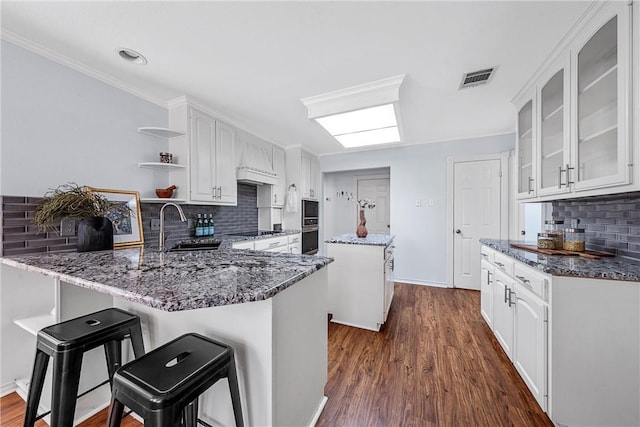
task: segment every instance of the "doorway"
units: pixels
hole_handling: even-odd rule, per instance
[[[449,236],[447,240],[448,252],[448,266],[449,286],[476,290],[480,289],[480,238],[499,239],[508,235],[507,207],[508,172],[508,153],[468,158],[448,158],[448,214]]]

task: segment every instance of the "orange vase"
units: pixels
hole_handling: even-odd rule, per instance
[[[358,226],[356,231],[356,235],[361,238],[365,238],[367,236],[368,232],[366,228],[366,220],[364,212],[363,208],[362,210],[361,208],[359,218],[360,216],[360,222]]]

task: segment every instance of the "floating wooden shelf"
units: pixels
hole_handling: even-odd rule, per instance
[[[184,165],[170,163],[152,162],[142,162],[137,164],[139,168],[144,168],[158,170],[163,170],[167,171],[172,170],[184,169],[187,167]]]

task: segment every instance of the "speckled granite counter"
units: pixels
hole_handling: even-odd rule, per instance
[[[17,257],[0,259],[4,264],[58,278],[65,282],[166,311],[178,311],[241,303],[268,299],[333,261],[331,258],[312,256],[226,249],[199,251],[163,253],[148,248],[143,250],[137,248],[113,251],[55,254]]]
[[[350,233],[333,237],[325,241],[325,243],[351,244],[356,245],[388,246],[393,240],[395,236],[388,234],[368,234],[367,237],[363,238],[358,237],[355,233]]]
[[[524,243],[521,241],[480,239],[480,243],[507,255],[517,260],[533,267],[545,273],[553,275],[628,281],[640,281],[640,261],[621,257],[606,257],[596,260],[582,258],[577,256],[555,255],[544,255],[511,247],[511,243]]]

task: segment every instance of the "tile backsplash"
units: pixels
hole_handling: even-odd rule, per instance
[[[65,237],[59,236],[59,224],[54,231],[41,233],[32,221],[36,206],[41,199],[37,197],[1,196],[0,220],[2,224],[2,236],[0,250],[0,256],[5,256],[54,252],[76,252],[77,236]],[[197,214],[213,214],[216,234],[227,234],[235,232],[250,231],[258,229],[257,187],[238,183],[237,206],[180,205],[189,219],[197,218]],[[151,231],[151,218],[158,218],[162,204],[154,203],[141,203],[141,209],[145,246],[158,246],[159,231]],[[165,210],[165,230],[168,234],[167,241],[189,238],[193,233],[193,228],[189,229],[186,223],[180,222],[177,210],[168,206]]]
[[[556,201],[552,202],[552,215],[553,219],[565,220],[565,227],[570,224],[572,219],[579,219],[579,227],[585,229],[585,238],[587,249],[615,252],[619,255],[640,259],[640,192],[613,195],[592,197],[579,199]]]

